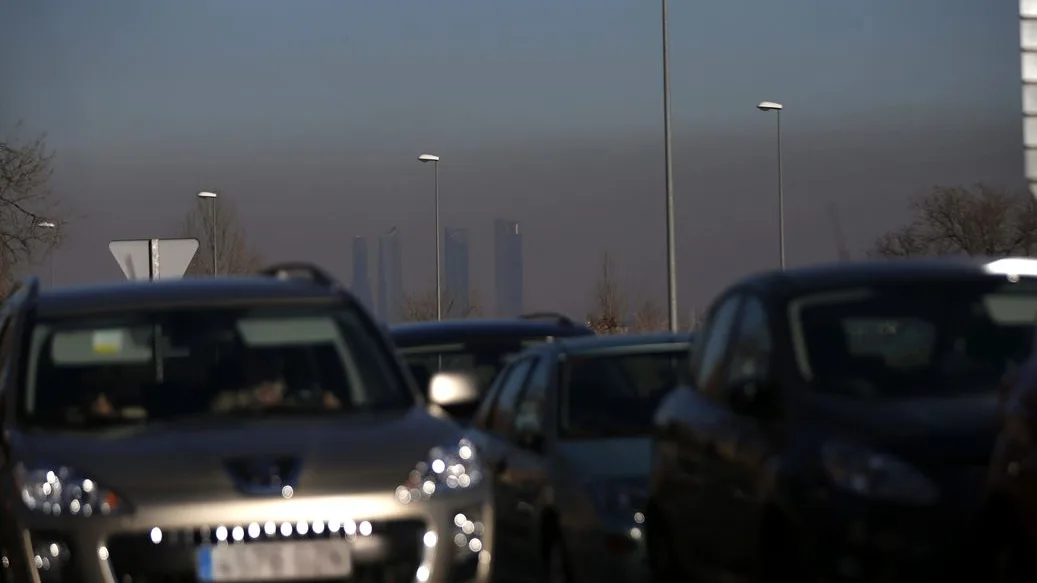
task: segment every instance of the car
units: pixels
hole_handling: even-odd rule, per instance
[[[494,571],[507,573],[513,581],[576,583],[643,582],[649,573],[642,540],[653,413],[662,397],[680,381],[686,368],[692,340],[691,333],[659,333],[564,338],[526,350],[515,357],[495,381],[474,418],[468,435],[485,459],[494,487],[495,544]]]
[[[704,572],[727,572],[763,582],[791,577],[804,581],[923,581],[965,573],[981,506],[984,479],[998,424],[997,392],[1002,376],[1029,353],[1037,303],[1037,259],[946,258],[843,263],[777,271],[748,277],[726,288],[713,303],[691,360],[691,383],[673,390],[662,402],[655,418],[646,535],[656,581],[684,581]]]
[[[463,370],[473,372],[478,378],[478,390],[481,395],[512,356],[529,347],[560,338],[595,335],[591,329],[561,314],[545,312],[525,314],[517,318],[479,318],[405,323],[390,326],[390,337],[418,383],[427,393],[430,379],[435,372],[442,370]],[[457,403],[444,408],[461,423],[469,421],[479,403],[479,398],[467,403]]]
[[[493,542],[485,513],[490,498],[478,451],[451,420],[433,415],[399,360],[385,332],[348,292],[315,266],[282,263],[253,276],[120,283],[42,290],[36,278],[27,279],[0,308],[0,547],[4,582],[76,583],[321,580],[450,582],[485,580]]]

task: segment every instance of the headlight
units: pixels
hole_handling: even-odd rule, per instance
[[[825,471],[832,484],[843,490],[856,494],[886,500],[914,504],[931,504],[940,496],[936,485],[926,476],[911,465],[892,456],[876,452],[864,447],[843,443],[830,443],[822,449],[822,463]]]
[[[590,498],[599,511],[609,516],[623,516],[630,515],[631,518],[644,511],[647,499],[647,486],[645,480],[639,479],[619,479],[592,482],[588,486]]]
[[[462,439],[446,447],[436,447],[430,450],[427,460],[419,462],[410,473],[405,483],[396,488],[397,499],[405,504],[417,499],[428,499],[439,492],[468,490],[478,485],[483,478],[481,461],[473,443],[467,439]]]
[[[31,510],[53,515],[69,514],[87,517],[97,514],[105,515],[122,511],[126,507],[121,499],[109,490],[102,487],[93,480],[79,475],[70,468],[63,466],[45,466],[28,468],[20,463],[15,470],[16,485],[25,506]]]

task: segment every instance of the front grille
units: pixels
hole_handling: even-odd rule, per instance
[[[129,533],[111,537],[107,544],[116,581],[138,583],[197,583],[196,549],[203,545],[237,545],[268,541],[314,540],[340,538],[353,541],[353,581],[361,583],[400,583],[412,581],[421,562],[425,524],[418,520],[400,521],[366,521],[342,523],[274,523],[272,530],[268,523],[227,524],[176,530]],[[365,552],[364,539],[383,541],[377,553]]]

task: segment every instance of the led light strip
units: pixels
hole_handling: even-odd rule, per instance
[[[1022,97],[1024,153],[1025,160],[1025,172],[1031,193],[1037,198],[1037,0],[1020,0],[1020,30]]]

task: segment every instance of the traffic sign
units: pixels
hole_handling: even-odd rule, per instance
[[[197,239],[155,239],[110,241],[109,246],[110,251],[128,280],[178,279],[182,277],[198,249],[199,244]]]

